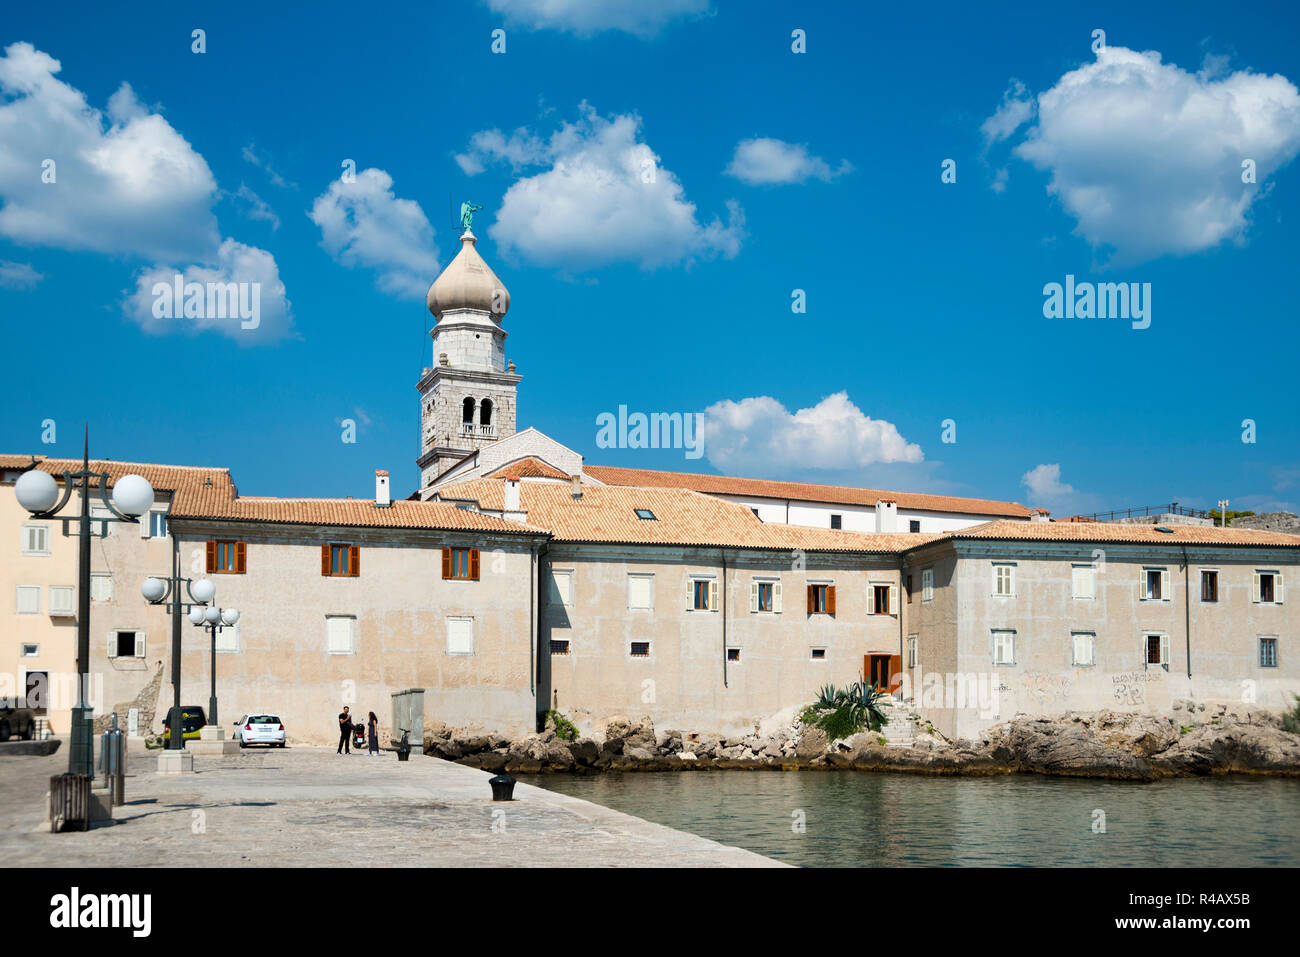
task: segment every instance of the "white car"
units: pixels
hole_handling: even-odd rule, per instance
[[[273,747],[285,747],[286,737],[284,725],[278,716],[263,713],[246,715],[236,723],[234,736],[242,748],[257,744],[264,744]]]

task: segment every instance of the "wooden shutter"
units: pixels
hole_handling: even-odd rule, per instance
[[[836,609],[836,589],[834,585],[828,585],[826,588],[826,612],[830,615],[834,616]]]
[[[718,584],[716,580],[709,581],[709,606],[710,610],[717,611],[719,607],[718,602]]]
[[[471,580],[478,581],[480,578],[480,554],[479,549],[470,549],[470,563],[469,576]]]
[[[782,586],[780,582],[774,582],[772,592],[772,609],[774,613],[780,613],[782,610]]]
[[[217,569],[217,541],[208,540],[206,544],[206,570],[209,574],[214,573]]]
[[[752,582],[750,596],[750,609],[751,613],[757,613],[760,609],[759,599],[760,593],[760,584],[757,582]]]
[[[242,541],[235,543],[235,569],[237,573],[242,574],[246,573],[246,543]]]
[[[328,543],[321,546],[321,553],[320,555],[321,563],[320,567],[322,576],[330,576],[332,571],[331,562],[331,547]]]
[[[890,585],[889,592],[890,614],[897,616],[900,612],[898,600],[898,587],[895,585]]]
[[[1161,600],[1172,600],[1172,594],[1170,588],[1170,583],[1169,572],[1166,570],[1161,570],[1160,574],[1161,590]]]
[[[1260,602],[1261,596],[1261,576],[1257,571],[1253,576],[1253,580],[1252,601],[1256,603]]]
[[[1160,639],[1160,648],[1161,664],[1167,668],[1170,666],[1170,640],[1168,635],[1162,635]]]
[[[351,545],[349,548],[349,573],[350,577],[359,577],[359,546]]]
[[[889,661],[889,671],[888,690],[891,694],[901,685],[902,663],[902,655],[891,655]]]
[[[815,607],[814,586],[810,584],[806,586],[806,591],[807,613],[812,615]]]
[[[146,636],[144,632],[135,632],[135,642],[134,651],[135,657],[144,658],[146,650]]]
[[[450,579],[452,572],[452,566],[451,549],[445,546],[442,550],[442,579]]]

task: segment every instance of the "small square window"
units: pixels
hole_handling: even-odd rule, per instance
[[[1281,591],[1281,575],[1274,571],[1256,572],[1254,600],[1259,603],[1281,603],[1282,598]]]
[[[25,658],[30,658],[39,657],[39,644],[23,644],[21,654]]]
[[[446,618],[447,632],[447,655],[474,655],[473,619],[465,617]]]
[[[1159,634],[1147,634],[1144,639],[1145,649],[1145,664],[1149,666],[1162,666],[1167,668],[1169,664],[1169,641],[1167,636]]]
[[[1010,630],[994,630],[992,634],[993,638],[993,663],[1003,665],[1014,664],[1014,654],[1015,632]]]
[[[356,618],[351,616],[338,616],[326,615],[327,633],[327,653],[332,654],[354,654],[356,641]]]
[[[570,654],[570,644],[569,640],[553,640],[550,641],[550,653],[554,656],[566,656]]]
[[[840,514],[834,513],[830,515],[830,529],[842,529],[842,515]]]
[[[1217,570],[1201,570],[1201,602],[1213,603],[1218,601],[1218,574]]]
[[[39,614],[41,603],[41,586],[29,586],[19,585],[16,589],[16,609],[18,614]]]
[[[1148,568],[1143,571],[1143,600],[1155,601],[1162,600],[1165,596],[1165,584],[1166,570],[1157,568]]]
[[[631,642],[630,647],[630,654],[634,657],[650,657],[650,642]]]
[[[826,656],[826,650],[823,648],[812,648],[810,654],[811,660],[825,660]]]
[[[636,509],[635,513],[639,519],[646,520],[656,520],[656,517],[652,511],[648,509]]]
[[[1086,600],[1095,598],[1095,568],[1089,564],[1078,564],[1072,566],[1072,594],[1074,599]]]
[[[1091,633],[1078,632],[1071,635],[1072,647],[1072,666],[1094,666],[1095,634]]]
[[[730,662],[739,662],[741,659],[741,649],[737,648],[727,648],[727,660]]]
[[[918,520],[909,520],[909,533],[919,533],[921,530],[921,522]]]
[[[922,570],[922,602],[929,602],[933,600],[934,577],[934,572],[933,568],[927,568]]]
[[[25,524],[23,527],[22,550],[23,555],[49,555],[49,526],[41,524]]]
[[[92,573],[91,580],[91,599],[95,602],[107,602],[113,599],[113,579],[110,573]]]
[[[1014,597],[1014,578],[1015,566],[1007,563],[1001,563],[993,565],[994,577],[994,585],[993,592],[995,596],[1004,597]]]
[[[1277,648],[1277,638],[1270,636],[1261,636],[1259,639],[1260,667],[1273,668],[1278,667]]]
[[[168,533],[167,526],[167,517],[165,512],[157,511],[152,511],[149,516],[149,537],[154,538],[166,538]]]

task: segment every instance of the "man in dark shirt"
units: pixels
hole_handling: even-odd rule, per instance
[[[350,737],[352,728],[352,724],[349,711],[349,707],[345,706],[338,717],[340,734],[338,753],[341,754],[346,753],[350,754]]]

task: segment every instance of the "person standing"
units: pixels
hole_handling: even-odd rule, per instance
[[[370,711],[368,717],[367,737],[368,743],[368,753],[377,757],[379,752],[378,743],[378,739],[377,716],[373,711]]]
[[[350,737],[352,730],[352,723],[350,715],[350,710],[348,706],[344,706],[343,710],[338,717],[340,734],[339,745],[337,753],[341,754],[346,753],[350,754]]]

